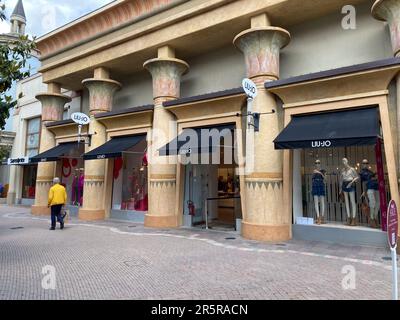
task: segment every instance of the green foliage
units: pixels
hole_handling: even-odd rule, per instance
[[[36,48],[35,39],[31,40],[26,36],[20,36],[18,39],[11,41],[0,43],[0,129],[3,130],[7,120],[10,115],[10,109],[16,106],[17,102],[8,92],[16,81],[22,80],[30,75],[30,70],[27,61],[31,56],[31,52]],[[0,6],[0,21],[6,19],[4,12],[5,6],[4,4]]]
[[[11,154],[12,146],[0,146],[0,161],[4,159],[5,159],[9,158],[10,154]]]

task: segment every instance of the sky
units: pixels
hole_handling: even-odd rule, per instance
[[[29,35],[38,37],[47,33],[100,7],[114,1],[110,0],[23,0],[23,2],[27,19],[27,26],[26,30]],[[0,0],[0,3],[5,3],[6,7],[6,15],[9,20],[9,18],[18,0]],[[0,22],[0,33],[9,33],[9,21]]]
[[[31,36],[39,37],[78,18],[111,2],[114,0],[23,0],[24,7],[27,21],[26,33]],[[6,16],[9,21],[0,21],[0,34],[10,32],[9,20],[10,16],[16,5],[17,0],[0,0],[0,4],[6,4]],[[12,131],[13,127],[12,121],[12,117],[10,117],[7,122],[5,129],[7,131]],[[36,60],[30,62],[32,73],[35,73],[38,63]],[[11,93],[15,90],[14,86]]]

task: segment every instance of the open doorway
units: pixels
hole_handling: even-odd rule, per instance
[[[236,221],[242,217],[240,197],[239,177],[236,173],[236,169],[234,166],[218,165],[213,165],[189,164],[185,166],[185,178],[184,215],[185,225],[202,228],[231,231],[236,230]]]
[[[184,225],[189,226],[210,229],[228,231],[234,231],[238,229],[237,225],[242,217],[240,194],[240,183],[238,171],[238,167],[235,160],[235,154],[237,150],[234,140],[234,127],[225,126],[217,131],[213,128],[201,128],[201,130],[215,130],[219,138],[214,137],[213,142],[209,141],[210,148],[206,147],[198,148],[199,153],[191,156],[193,161],[188,162],[184,167],[185,182],[184,185]]]

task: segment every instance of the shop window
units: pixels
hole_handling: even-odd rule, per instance
[[[82,155],[84,152],[84,144],[79,144],[77,148],[72,149],[70,153],[65,155],[60,161],[59,159],[59,165],[61,165],[61,182],[66,188],[67,193],[68,197],[68,203],[73,206],[82,206],[83,204],[84,175],[84,161]]]
[[[301,173],[301,189],[294,186],[294,195],[295,223],[306,224],[312,222],[320,224],[333,224],[355,226],[368,226],[379,229],[381,222],[381,196],[378,188],[380,184],[385,187],[383,194],[390,200],[389,188],[387,184],[387,168],[383,167],[380,175],[377,163],[377,151],[375,146],[353,146],[344,148],[326,148],[295,150],[300,154],[299,165],[294,164],[294,182],[297,174]],[[301,198],[295,194],[301,190]],[[304,222],[304,218],[311,218],[308,222]],[[351,185],[348,181],[354,181]]]
[[[125,151],[122,156],[118,158],[114,158],[113,177],[112,210],[118,210],[134,212],[141,214],[145,214],[148,209],[148,173],[146,153],[146,149],[147,143],[145,139],[135,146]]]
[[[34,118],[27,121],[27,125],[26,144],[26,156],[31,157],[36,156],[39,152],[40,131],[41,121],[39,117],[38,118]]]
[[[41,121],[40,117],[38,117],[27,120],[26,140],[25,151],[25,156],[30,157],[36,156],[39,152],[39,146],[41,125]],[[22,194],[22,198],[27,199],[35,199],[35,191],[37,171],[37,165],[28,165],[23,167],[23,175]]]
[[[35,190],[37,171],[37,165],[28,165],[23,167],[23,181],[22,198],[27,199],[34,199],[35,197]]]

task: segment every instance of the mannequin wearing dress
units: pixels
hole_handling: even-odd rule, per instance
[[[326,185],[325,187],[326,171],[321,168],[321,164],[320,160],[315,160],[315,166],[312,177],[312,193],[314,201],[315,210],[317,215],[316,223],[318,224],[324,223],[325,207]]]
[[[344,196],[347,216],[347,224],[351,226],[356,226],[356,211],[355,188],[355,184],[359,178],[358,174],[354,168],[349,165],[347,158],[342,158],[343,167],[341,171],[340,182],[340,192],[343,192]]]
[[[375,173],[369,169],[369,163],[367,159],[364,159],[362,163],[362,168],[360,172],[360,177],[362,185],[363,196],[366,196],[368,200],[368,204],[370,209],[370,215],[369,224],[371,228],[375,228],[379,227],[378,216],[379,209],[380,205],[379,192],[379,186],[377,178]]]

